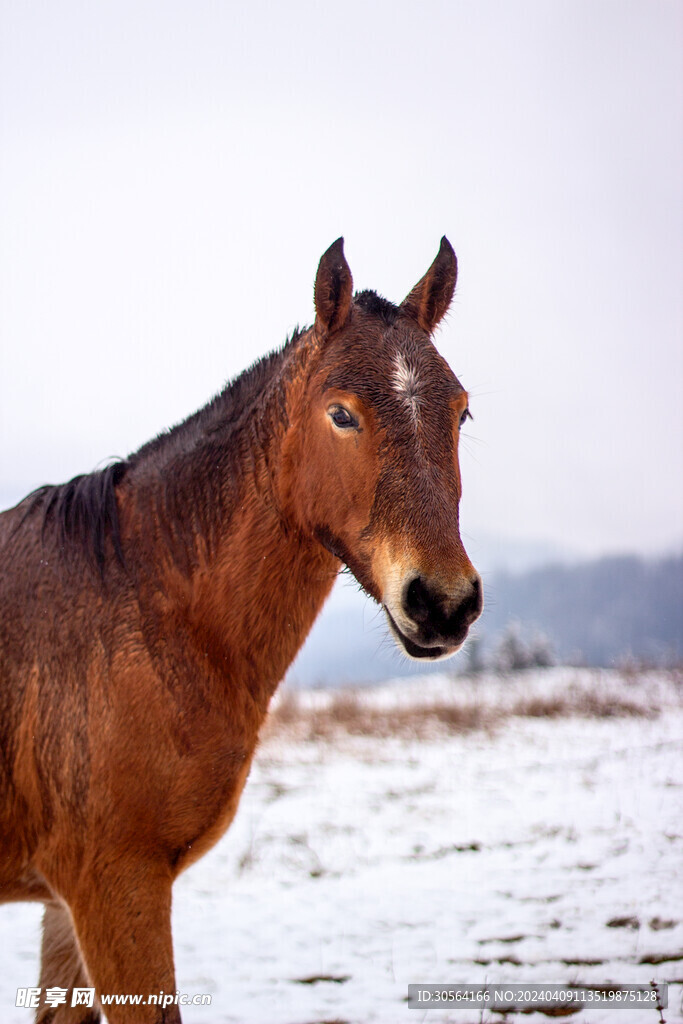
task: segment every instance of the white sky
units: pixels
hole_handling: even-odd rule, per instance
[[[373,287],[399,302],[429,265],[445,232],[458,252],[461,272],[456,301],[438,343],[472,396],[473,425],[463,454],[463,533],[544,539],[587,553],[668,548],[683,541],[683,6],[679,0],[437,0],[347,3],[180,0],[0,2],[0,499],[8,505],[33,487],[90,470],[109,455],[123,455],[202,405],[229,377],[282,341],[295,324],[312,320],[312,286],[318,258],[341,233],[357,287]]]

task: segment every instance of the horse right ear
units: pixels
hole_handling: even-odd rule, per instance
[[[343,238],[339,237],[323,255],[320,261],[316,277],[314,295],[316,313],[315,328],[321,337],[343,326],[349,315],[352,297],[353,282],[351,272],[343,252]]]
[[[426,274],[413,289],[402,303],[401,309],[416,322],[426,333],[431,334],[446,313],[453,298],[457,277],[457,260],[454,251],[447,238],[443,235],[437,256]]]

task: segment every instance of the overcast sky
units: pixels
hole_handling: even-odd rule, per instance
[[[0,2],[0,499],[10,505],[31,488],[90,470],[108,456],[124,455],[200,406],[232,376],[312,318],[312,286],[319,255],[341,233],[357,288],[373,287],[399,302],[428,267],[445,232],[458,252],[461,271],[455,304],[437,342],[471,395],[472,421],[463,452],[463,530],[475,548],[478,534],[544,540],[585,553],[662,550],[683,542],[683,4],[678,0],[489,0],[218,2],[204,0]]]

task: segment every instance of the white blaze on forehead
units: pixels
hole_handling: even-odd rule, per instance
[[[395,391],[404,398],[414,420],[417,421],[420,401],[419,392],[419,382],[417,373],[414,368],[409,365],[402,353],[397,353],[394,358],[393,386]]]

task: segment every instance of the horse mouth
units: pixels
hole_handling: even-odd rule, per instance
[[[457,652],[463,644],[457,644],[450,647],[442,645],[423,646],[408,638],[397,625],[385,604],[384,609],[392,634],[399,645],[410,658],[417,660],[438,660],[446,658]]]

